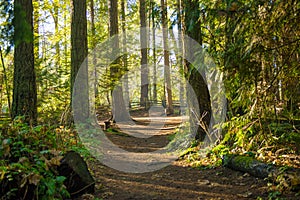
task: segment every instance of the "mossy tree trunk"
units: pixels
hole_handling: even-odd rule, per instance
[[[14,27],[14,43],[15,47],[14,54],[14,81],[12,111],[12,118],[19,116],[25,116],[25,122],[31,124],[35,124],[37,120],[37,99],[36,82],[36,78],[34,66],[34,55],[33,32],[33,7],[32,0],[14,0],[14,19],[13,23]]]

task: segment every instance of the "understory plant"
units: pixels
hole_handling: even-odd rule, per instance
[[[23,123],[22,117],[15,119],[12,123],[5,124],[2,128],[0,136],[0,157],[2,158],[0,162],[0,171],[1,199],[36,199],[49,200],[66,198],[70,196],[63,183],[64,183],[65,177],[59,175],[57,169],[62,158],[62,153],[68,149],[66,148],[72,146],[69,144],[78,140],[70,130],[66,130],[62,127],[45,126],[41,125],[32,127],[25,123]]]

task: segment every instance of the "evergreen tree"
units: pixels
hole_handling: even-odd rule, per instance
[[[88,119],[89,115],[89,108],[88,75],[88,66],[86,58],[88,54],[87,33],[86,1],[87,0],[73,0],[72,2],[73,8],[72,12],[71,35],[71,96],[72,100],[71,101],[71,106],[73,100],[77,100],[72,104],[77,106],[72,108],[77,109],[74,112],[81,122],[82,121]],[[80,69],[79,77],[77,75]],[[74,84],[76,78],[76,86]],[[76,98],[73,97],[75,93]]]
[[[148,65],[147,52],[147,46],[148,34],[146,30],[146,1],[144,0],[140,0],[140,32],[141,52],[141,91],[140,102],[141,106],[146,106],[146,102],[148,101],[148,84],[149,86],[148,79],[148,68],[147,63]]]
[[[12,114],[12,118],[19,116],[24,116],[27,123],[31,124],[35,124],[37,121],[37,99],[36,82],[36,78],[34,66],[34,55],[33,32],[33,7],[32,0],[14,0],[14,17],[13,21],[14,29],[14,70],[13,93]]]
[[[199,109],[200,116],[195,116],[193,111],[190,112],[190,116],[191,128],[196,130],[196,139],[199,139],[201,141],[205,138],[206,132],[210,122],[211,114],[211,105],[210,96],[207,85],[199,70],[199,66],[193,66],[193,63],[186,62],[186,67],[189,74],[186,74],[188,82],[194,90],[197,101],[194,101],[190,90],[188,90],[187,95],[188,102],[190,109]],[[199,5],[199,1],[188,0],[184,0],[185,17],[185,34],[196,41],[201,45],[203,44],[203,38],[201,28],[200,14]],[[192,56],[194,60],[198,53],[200,53],[193,50],[193,45],[187,42],[187,43],[184,49],[186,50],[188,54]],[[198,125],[201,124],[201,126]]]

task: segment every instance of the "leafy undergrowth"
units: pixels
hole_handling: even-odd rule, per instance
[[[235,154],[246,155],[257,159],[263,162],[280,166],[282,171],[292,168],[300,168],[300,132],[299,127],[289,122],[273,122],[269,120],[253,119],[247,116],[234,117],[231,121],[224,123],[223,128],[225,133],[222,142],[212,148],[202,149],[201,144],[195,145],[183,152],[182,156],[189,164],[191,166],[198,168],[213,168],[222,165],[222,157],[227,154]],[[273,195],[276,191],[280,193],[286,190],[290,190],[291,180],[295,179],[299,180],[299,177],[284,177],[278,176],[277,179],[269,184],[270,191]]]
[[[78,151],[84,151],[84,148],[81,148],[75,133],[69,129],[62,127],[58,127],[46,125],[40,125],[35,127],[31,127],[22,122],[22,117],[14,121],[3,126],[0,136],[0,157],[2,158],[0,162],[1,199],[62,199],[70,196],[63,183],[66,178],[58,175],[57,168],[60,164],[60,161],[64,152],[71,149]]]

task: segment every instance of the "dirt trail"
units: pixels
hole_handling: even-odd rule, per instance
[[[171,164],[159,170],[145,173],[127,173],[110,168],[104,165],[99,161],[90,161],[89,166],[96,181],[96,190],[95,197],[111,200],[184,200],[216,199],[221,200],[246,199],[256,199],[260,197],[267,200],[269,193],[267,189],[267,182],[263,180],[252,177],[246,174],[221,167],[210,169],[196,169],[189,166],[182,161],[175,161]],[[169,120],[164,126],[163,130],[149,138],[138,138],[125,134],[121,132],[117,133],[106,132],[107,137],[115,144],[128,151],[135,152],[151,152],[167,145],[169,141],[167,137],[174,132],[174,128],[181,122],[178,118],[173,120]],[[135,118],[138,125],[135,130],[142,129],[145,124],[149,123],[146,118]],[[286,199],[297,199],[293,193],[280,196]]]

